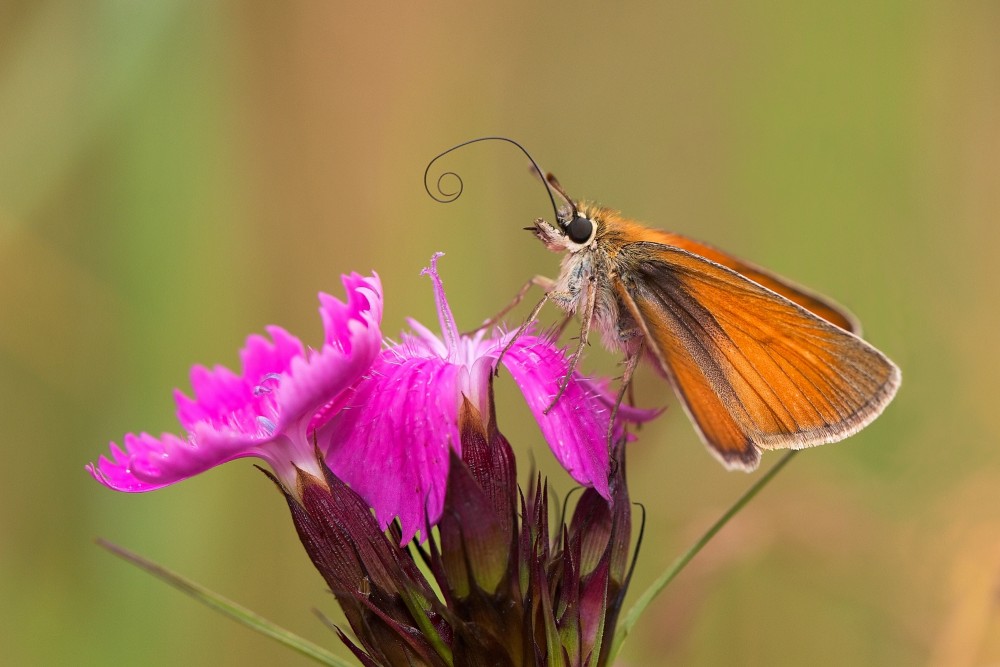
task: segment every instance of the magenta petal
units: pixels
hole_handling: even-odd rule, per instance
[[[159,438],[144,434],[126,436],[123,450],[112,443],[111,458],[103,457],[86,468],[96,479],[110,487],[121,491],[147,491],[171,484],[238,457],[256,456],[269,462],[281,480],[294,487],[296,466],[306,469],[316,467],[314,446],[307,430],[320,410],[326,417],[345,402],[350,390],[370,368],[381,348],[380,318],[382,311],[381,287],[377,275],[368,278],[355,274],[342,278],[347,291],[346,303],[320,293],[320,312],[325,331],[325,342],[318,351],[306,350],[299,340],[278,326],[267,327],[270,338],[252,334],[241,351],[242,375],[221,366],[192,368],[191,376],[194,398],[175,391],[178,417],[188,436],[184,438],[166,434]]]
[[[600,402],[609,407],[613,406],[618,394],[609,389],[609,381],[604,378],[596,379],[577,375],[577,382],[586,386],[588,392],[595,395]],[[633,407],[623,402],[619,407],[617,418],[620,427],[621,422],[642,423],[649,422],[664,412],[665,408],[653,409],[648,409]]]
[[[216,420],[232,411],[242,408],[250,400],[252,391],[243,378],[224,366],[218,365],[211,369],[196,364],[190,371],[190,379],[195,398],[189,399],[179,392],[174,393],[178,403],[178,416],[185,429],[199,421]]]
[[[349,332],[344,339],[349,353],[345,352],[338,346],[328,345],[304,358],[294,359],[290,370],[275,391],[280,418],[277,424],[277,430],[282,432],[305,417],[310,417],[326,405],[342,405],[341,394],[350,387],[371,367],[381,348],[381,331],[373,322],[362,324],[353,320],[349,326]]]
[[[443,358],[448,358],[448,349],[442,341],[426,327],[419,322],[411,318],[407,318],[406,322],[417,335],[414,335],[404,332],[401,337],[402,344],[407,348],[414,351],[422,351],[422,353],[437,355]]]
[[[607,434],[613,400],[603,394],[598,385],[575,374],[561,398],[548,415],[544,413],[556,395],[561,381],[568,369],[568,363],[562,351],[556,348],[546,339],[534,336],[521,336],[503,357],[503,362],[522,392],[556,458],[577,482],[594,488],[605,498],[609,498],[608,484],[609,466]],[[642,417],[630,412],[627,416]],[[650,418],[656,413],[649,412]]]
[[[115,490],[126,492],[144,492],[161,488],[203,472],[223,462],[250,454],[241,444],[237,443],[228,451],[222,451],[217,447],[201,447],[171,434],[163,434],[159,439],[146,433],[126,435],[124,441],[125,451],[111,442],[112,459],[101,456],[96,464],[89,464],[86,468],[97,481]]]
[[[258,335],[250,335],[240,354],[244,380],[258,384],[260,379],[272,374],[278,374],[286,371],[294,359],[302,357],[304,353],[304,347],[300,341],[281,327],[272,325],[265,328],[271,339]]]
[[[377,274],[366,277],[354,273],[341,277],[348,298],[345,304],[334,297],[323,293],[319,295],[321,304],[320,313],[324,327],[326,344],[342,346],[344,353],[352,353],[350,343],[352,334],[347,324],[357,321],[365,321],[373,323],[377,329],[382,318],[383,304],[381,283]]]
[[[260,429],[255,417],[260,416],[273,420],[275,416],[274,398],[269,395],[278,384],[276,379],[288,370],[295,359],[303,357],[304,349],[300,341],[279,326],[268,326],[267,330],[272,340],[257,334],[249,336],[240,354],[243,368],[243,375],[237,375],[222,365],[210,370],[198,365],[191,369],[191,382],[196,394],[194,400],[179,391],[175,391],[178,419],[186,430],[191,431],[197,424],[208,423],[223,431],[243,431],[249,435],[254,434]]]
[[[359,385],[353,398],[325,433],[327,462],[335,473],[371,504],[383,529],[397,516],[402,526],[402,543],[408,542],[427,522],[436,523],[441,514],[449,460],[449,445],[459,451],[457,375],[462,368],[435,357],[400,358],[394,351],[385,351],[376,363],[369,377]]]

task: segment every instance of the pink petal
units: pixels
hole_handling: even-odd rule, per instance
[[[325,432],[327,463],[335,473],[371,504],[382,528],[398,517],[402,527],[402,543],[408,542],[427,522],[436,523],[441,514],[449,461],[448,446],[461,450],[457,426],[459,394],[456,383],[460,367],[439,358],[401,357],[393,350],[384,352],[367,379],[361,383],[351,401]]]
[[[382,311],[381,287],[377,275],[367,278],[354,274],[342,278],[347,291],[347,303],[320,293],[321,311],[326,341],[319,351],[306,351],[298,339],[279,327],[267,327],[270,338],[252,334],[241,351],[242,376],[220,365],[210,369],[196,365],[191,372],[194,399],[175,391],[178,418],[188,434],[187,439],[165,434],[159,438],[144,434],[125,436],[124,451],[112,442],[111,458],[103,457],[86,468],[100,482],[120,491],[148,491],[176,482],[238,457],[256,456],[269,462],[281,479],[294,483],[294,464],[306,468],[315,466],[314,449],[306,431],[317,410],[339,409],[349,395],[346,391],[361,379],[378,355],[381,347],[380,319]]]
[[[223,462],[251,454],[243,448],[235,447],[223,452],[217,447],[201,447],[171,434],[163,434],[159,439],[146,433],[125,435],[124,443],[126,452],[111,442],[111,459],[101,456],[96,464],[89,464],[86,468],[97,481],[115,490],[125,492],[144,492],[161,488],[203,472]]]
[[[249,435],[258,432],[257,415],[273,420],[275,416],[274,398],[269,395],[277,384],[274,379],[289,370],[293,360],[304,355],[304,348],[299,340],[280,327],[270,325],[267,330],[273,340],[257,334],[249,336],[240,354],[243,368],[243,375],[238,375],[221,365],[210,370],[198,365],[192,368],[191,381],[195,391],[195,399],[190,398],[178,390],[175,394],[178,420],[185,429],[190,431],[199,423],[210,422],[222,431],[243,430]]]
[[[346,353],[351,353],[350,343],[351,339],[348,323],[356,321],[372,322],[377,327],[381,321],[383,312],[383,294],[380,279],[374,271],[371,277],[365,277],[355,273],[341,277],[347,296],[346,304],[327,294],[321,293],[319,296],[321,303],[320,313],[324,327],[326,344],[341,346]]]
[[[345,352],[337,345],[326,345],[320,350],[309,355],[308,359],[301,357],[293,360],[291,368],[276,390],[279,417],[277,431],[286,431],[294,423],[310,417],[322,409],[329,414],[336,412],[349,397],[341,395],[356,382],[371,367],[381,348],[381,332],[376,323],[368,321],[365,325],[355,320],[348,325],[348,331],[343,339]]]
[[[242,364],[244,380],[254,385],[259,384],[261,378],[271,374],[279,374],[287,371],[293,360],[302,357],[304,353],[304,347],[298,339],[279,326],[272,325],[265,328],[272,340],[260,335],[251,335],[240,353]]]
[[[252,396],[251,389],[240,375],[223,366],[217,365],[212,370],[200,365],[194,365],[190,373],[190,379],[194,394],[194,399],[188,398],[178,391],[174,393],[178,403],[178,417],[185,428],[199,421],[217,419],[245,405]]]
[[[600,385],[574,374],[564,394],[546,416],[544,412],[551,404],[568,369],[568,363],[562,351],[553,346],[549,340],[537,336],[525,335],[520,337],[508,351],[502,361],[521,390],[557,460],[578,483],[595,488],[604,498],[609,499],[608,483],[609,467],[607,434],[613,398],[601,391]],[[644,421],[655,416],[656,411],[638,411],[626,407],[620,410],[619,416],[635,421]],[[621,427],[617,426],[616,436],[621,434]]]
[[[411,318],[407,318],[406,322],[416,334],[415,336],[404,332],[401,336],[401,341],[403,345],[416,351],[423,356],[427,354],[435,355],[444,358],[448,358],[448,350],[443,341],[439,338],[430,330],[419,322]]]
[[[598,400],[610,408],[614,403],[617,398],[617,391],[613,391],[609,388],[610,382],[607,378],[599,378],[587,377],[577,374],[577,381],[587,386],[589,392],[595,394]],[[617,418],[619,422],[627,422],[640,424],[648,422],[662,414],[666,408],[650,409],[633,407],[623,402],[619,407]]]

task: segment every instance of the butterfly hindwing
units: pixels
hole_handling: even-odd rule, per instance
[[[759,449],[798,448],[841,440],[869,424],[892,398],[899,383],[899,370],[883,354],[861,339],[781,295],[720,264],[679,248],[649,241],[623,245],[616,258],[622,269],[616,273],[633,277],[616,285],[618,296],[642,329],[648,350],[675,387],[702,436],[728,466],[753,469],[759,461]]]

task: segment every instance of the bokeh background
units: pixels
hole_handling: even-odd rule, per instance
[[[280,498],[246,460],[143,497],[112,493],[92,481],[82,468],[127,431],[175,430],[171,388],[186,387],[190,363],[235,363],[245,335],[277,322],[315,344],[321,336],[314,293],[340,290],[340,272],[379,270],[386,288],[386,332],[394,336],[409,315],[434,323],[431,287],[417,273],[439,249],[446,286],[461,324],[470,327],[497,310],[530,275],[557,273],[557,259],[519,228],[550,213],[544,192],[510,146],[484,144],[456,153],[447,166],[464,174],[467,194],[450,207],[436,204],[424,193],[420,177],[430,156],[461,140],[495,132],[519,139],[575,196],[597,199],[643,221],[711,242],[837,298],[859,314],[869,338],[903,367],[903,390],[882,418],[858,437],[803,454],[741,514],[650,609],[624,650],[622,665],[987,665],[1000,661],[1000,429],[997,425],[1000,221],[1000,3],[979,1],[659,3],[641,8],[599,3],[379,3],[204,3],[188,2],[6,2],[0,5],[0,401],[4,471],[0,492],[0,663],[10,665],[305,665],[307,661],[196,604],[94,546],[94,537],[105,537],[176,569],[326,647],[339,644],[311,613],[335,608],[302,551]],[[705,451],[661,380],[645,368],[637,381],[639,403],[671,407],[630,449],[633,497],[647,506],[646,540],[633,584],[636,595],[753,480],[724,470]],[[529,453],[561,492],[569,489],[507,377],[500,385],[500,425],[517,444],[525,472]],[[595,345],[585,360],[589,371],[615,373],[616,359]]]

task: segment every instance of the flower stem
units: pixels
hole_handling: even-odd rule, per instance
[[[610,655],[616,657],[625,639],[640,616],[656,596],[663,591],[714,536],[760,491],[782,470],[797,452],[797,449],[787,452],[772,468],[752,485],[695,543],[673,561],[671,565],[649,586],[632,607],[623,619],[616,633]]]
[[[273,639],[304,656],[324,665],[332,667],[352,667],[351,664],[321,648],[245,608],[175,573],[128,550],[101,539],[96,539],[97,544],[117,556],[135,565],[209,607],[254,630]]]

